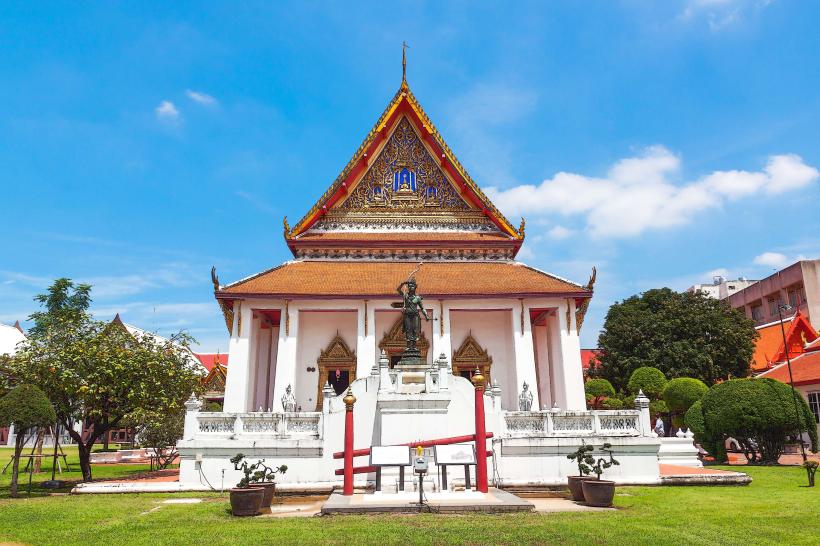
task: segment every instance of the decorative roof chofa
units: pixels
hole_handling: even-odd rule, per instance
[[[418,125],[424,141],[439,155],[442,169],[461,180],[462,188],[476,207],[503,232],[516,239],[524,239],[524,222],[517,230],[504,216],[481,190],[458,160],[409,88],[404,79],[401,86],[352,157],[332,184],[303,218],[291,228],[285,218],[284,225],[285,240],[289,240],[303,233],[316,223],[336,203],[344,200],[352,189],[352,184],[366,172],[373,154],[382,142],[389,137],[388,132],[403,113]]]

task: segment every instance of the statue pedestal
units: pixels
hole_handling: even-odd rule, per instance
[[[426,377],[427,365],[420,361],[414,364],[406,363],[403,360],[396,365],[396,379],[395,392],[398,394],[419,394],[426,391],[427,381]]]

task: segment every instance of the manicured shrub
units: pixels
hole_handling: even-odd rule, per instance
[[[694,435],[695,442],[699,444],[718,462],[725,462],[727,459],[724,443],[721,434],[714,437],[707,435],[702,408],[702,400],[695,401],[684,415],[684,424]]]
[[[632,373],[628,382],[628,388],[629,392],[636,395],[641,391],[649,398],[654,400],[659,399],[663,391],[667,384],[667,380],[663,372],[656,368],[652,367],[640,367]]]
[[[668,412],[668,408],[663,400],[653,400],[655,401],[650,401],[649,408],[651,416],[654,418],[660,415],[665,417]]]
[[[737,440],[749,463],[776,464],[789,437],[796,436],[801,429],[809,434],[812,451],[817,452],[817,429],[813,415],[802,396],[796,395],[798,412],[795,411],[795,399],[789,386],[778,381],[766,378],[730,380],[713,386],[702,398],[702,410],[704,425],[704,439],[710,443],[722,443],[728,436]],[[697,419],[692,415],[691,420]]]
[[[585,384],[585,392],[588,404],[590,405],[592,409],[601,409],[600,405],[605,398],[616,396],[615,390],[609,381],[605,379],[590,379]]]
[[[609,397],[602,400],[600,404],[600,408],[606,410],[616,410],[624,408],[624,402],[617,398],[613,397]]]
[[[701,399],[708,390],[708,386],[700,380],[692,378],[683,377],[673,379],[668,382],[662,394],[662,397],[671,412],[682,415],[697,401]]]

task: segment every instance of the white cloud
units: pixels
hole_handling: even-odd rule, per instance
[[[769,267],[776,269],[781,269],[799,260],[805,259],[805,257],[801,255],[790,257],[782,253],[776,252],[764,252],[753,259],[754,264]]]
[[[180,117],[180,112],[172,102],[164,99],[155,109],[155,113],[158,119],[168,122],[175,123],[179,121]]]
[[[580,215],[584,217],[587,230],[595,237],[633,237],[653,229],[663,229],[688,224],[697,213],[720,206],[727,200],[733,200],[763,192],[773,194],[804,187],[816,181],[820,176],[816,168],[806,165],[799,156],[791,154],[771,156],[763,171],[716,171],[691,182],[677,183],[681,169],[681,158],[662,146],[657,145],[646,148],[638,156],[621,159],[611,167],[605,177],[591,177],[572,173],[560,172],[538,185],[525,184],[502,190],[495,187],[486,188],[487,195],[509,216],[528,215]]]
[[[205,93],[192,90],[186,90],[186,95],[193,101],[206,106],[215,106],[218,102],[214,97]]]
[[[562,240],[567,238],[571,236],[574,232],[567,228],[560,225],[556,225],[547,232],[548,237],[555,240]]]
[[[532,261],[535,259],[535,255],[529,247],[524,244],[519,250],[516,255],[516,259],[520,261]]]
[[[678,18],[684,22],[695,21],[706,21],[712,32],[717,32],[740,22],[749,14],[759,13],[775,0],[688,0]]]

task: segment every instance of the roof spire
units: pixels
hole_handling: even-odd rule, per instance
[[[402,47],[402,86],[407,86],[406,77],[406,49],[410,47],[403,40]]]

